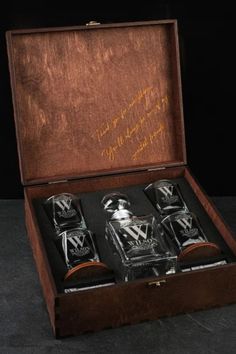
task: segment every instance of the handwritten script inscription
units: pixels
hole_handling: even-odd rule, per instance
[[[144,149],[146,149],[149,145],[153,143],[154,141],[163,130],[164,128],[163,124],[160,124],[160,127],[156,130],[150,134],[148,135],[150,136],[145,136],[144,138],[139,145],[137,149],[133,154],[132,156],[132,160],[137,160],[139,155],[140,154],[142,153]]]
[[[160,135],[164,130],[164,124],[156,121],[157,114],[166,112],[169,107],[169,100],[167,95],[156,97],[156,90],[152,87],[147,87],[143,90],[138,92],[131,100],[126,107],[123,108],[118,115],[105,122],[99,127],[95,131],[92,136],[95,139],[102,145],[105,135],[106,137],[106,142],[110,140],[110,143],[102,149],[101,156],[105,157],[111,161],[114,161],[121,148],[126,148],[130,151],[132,145],[132,151],[130,152],[131,158],[134,161],[138,160],[142,155],[146,148],[150,146]],[[143,104],[142,110],[146,109],[146,111],[140,116],[135,116],[134,111],[135,107],[139,104]],[[153,124],[156,128],[149,133],[145,133],[144,127],[149,130]],[[148,110],[147,110],[143,100],[150,102]],[[132,119],[124,119],[133,112],[132,122],[129,121]]]
[[[128,104],[127,107],[123,108],[119,114],[117,116],[113,117],[108,121],[102,124],[101,127],[97,128],[94,134],[92,134],[92,137],[97,139],[100,143],[102,139],[109,131],[116,129],[119,124],[126,116],[132,109],[132,108],[140,102],[152,89],[152,87],[146,87],[145,89],[137,93]]]

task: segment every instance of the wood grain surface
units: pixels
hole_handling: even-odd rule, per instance
[[[59,179],[107,173],[117,171],[124,171],[163,165],[182,164],[185,160],[184,133],[182,111],[181,88],[179,66],[177,30],[175,20],[150,25],[146,24],[88,29],[62,29],[53,31],[9,32],[7,37],[10,66],[22,179],[23,184]]]

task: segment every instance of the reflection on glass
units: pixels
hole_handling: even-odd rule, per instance
[[[91,231],[87,229],[80,203],[80,199],[75,195],[68,193],[62,193],[60,194],[49,197],[44,204],[48,215],[54,227],[57,236],[55,238],[56,245],[67,267],[68,271],[65,276],[65,280],[69,280],[74,277],[80,278],[84,276],[91,276],[94,274],[100,274],[103,269],[107,271],[107,266],[103,263],[100,260],[97,248],[94,241],[94,236]]]
[[[80,201],[78,197],[72,194],[68,193],[62,193],[60,194],[51,196],[46,200],[45,204],[46,211],[57,233],[59,233],[69,228],[78,227],[84,229],[86,229],[85,221],[81,210]]]
[[[171,239],[179,256],[179,259],[183,259],[188,257],[188,259],[207,256],[217,255],[221,252],[218,246],[208,241],[208,240],[202,228],[198,219],[194,213],[188,212],[180,211],[167,216],[163,218],[161,222]]]
[[[121,277],[125,280],[129,280],[141,277],[155,275],[166,274],[175,272],[176,256],[166,238],[162,227],[157,222],[153,215],[142,216],[140,217],[134,215],[130,209],[130,203],[126,195],[117,192],[106,195],[101,202],[104,210],[107,214],[106,233],[106,237],[113,249],[113,253],[119,256],[121,263]]]
[[[151,184],[147,186],[144,190],[146,194],[156,208],[162,215],[166,215],[180,210],[187,210],[187,207],[180,190],[179,186],[171,181],[167,180],[161,180]]]
[[[80,273],[83,268],[84,272],[86,267],[88,272],[91,273],[91,268],[96,267],[97,272],[98,267],[107,268],[100,260],[97,249],[95,245],[92,233],[88,230],[84,230],[76,228],[74,229],[67,230],[58,235],[57,246],[61,253],[68,269],[68,273],[66,274],[65,279],[68,279],[76,273]]]

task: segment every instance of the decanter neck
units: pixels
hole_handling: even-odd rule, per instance
[[[120,210],[116,210],[112,215],[111,220],[116,220],[127,219],[131,219],[133,215],[132,212],[126,209],[118,209]]]

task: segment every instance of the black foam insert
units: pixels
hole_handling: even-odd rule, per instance
[[[101,261],[115,271],[117,262],[112,253],[104,234],[105,229],[106,217],[101,204],[102,198],[109,193],[118,191],[127,195],[131,203],[131,209],[134,215],[140,216],[152,214],[160,221],[160,215],[143,190],[148,185],[143,183],[142,185],[130,186],[119,188],[86,193],[80,193],[77,195],[80,199],[83,212],[88,229],[92,231],[94,235]],[[40,228],[50,264],[57,288],[59,292],[64,291],[63,279],[67,271],[66,265],[58,251],[54,241],[55,237],[55,231],[47,215],[43,206],[44,199],[36,199],[33,202],[38,222]],[[181,192],[189,210],[196,214],[209,241],[217,244],[223,252],[221,257],[234,262],[236,258],[225,242],[199,201],[189,184],[184,177],[180,177],[171,180],[179,185]],[[115,281],[112,278],[94,279],[95,284],[106,281]],[[207,264],[210,260],[205,260]]]

